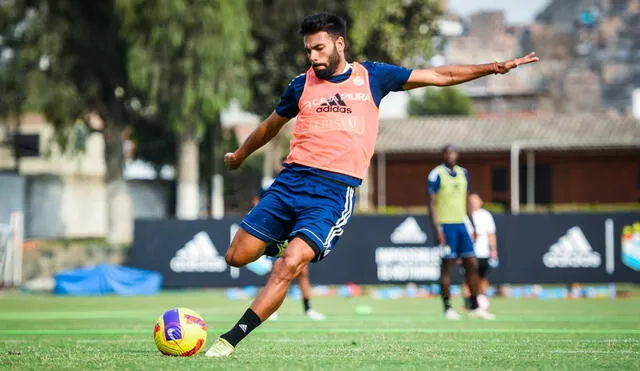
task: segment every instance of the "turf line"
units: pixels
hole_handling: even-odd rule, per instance
[[[424,328],[306,328],[263,328],[256,331],[262,333],[324,333],[329,334],[352,333],[378,333],[382,334],[399,333],[425,333],[429,334],[444,333],[494,333],[517,334],[615,334],[640,335],[640,330],[634,329],[573,329],[551,328],[531,328],[527,329],[509,328],[444,328],[440,329]],[[147,334],[152,335],[152,330],[140,329],[34,329],[28,330],[12,329],[6,330],[0,330],[0,335],[26,336],[27,335],[115,335],[138,334]]]
[[[156,312],[130,311],[119,311],[117,312],[10,312],[0,313],[0,321],[26,320],[30,321],[53,320],[83,320],[110,319],[155,320],[158,316]],[[638,317],[634,316],[582,316],[578,315],[564,316],[532,316],[510,315],[499,315],[497,321],[502,322],[554,322],[579,323],[601,321],[620,323],[630,322],[640,324]],[[391,315],[337,315],[328,317],[330,322],[377,322],[381,321],[390,322],[442,322],[442,315],[436,315],[427,316],[421,315],[395,316]],[[207,321],[217,322],[234,321],[238,319],[237,315],[221,315],[213,313],[209,314],[205,312],[203,316]],[[282,315],[279,321],[284,322],[308,322],[308,318],[297,314]]]

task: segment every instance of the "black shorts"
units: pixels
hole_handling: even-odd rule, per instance
[[[478,264],[478,274],[480,278],[486,278],[491,268],[489,264],[489,258],[477,258]]]
[[[488,274],[491,269],[490,265],[489,264],[489,258],[477,258],[478,266],[478,276],[483,279],[487,278]],[[464,276],[466,272],[465,271],[464,267],[462,265],[459,267],[459,271],[460,275]]]

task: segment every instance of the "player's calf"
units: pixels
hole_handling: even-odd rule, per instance
[[[300,239],[294,239],[287,249],[283,257],[276,261],[266,285],[240,319],[231,329],[219,338],[207,353],[208,357],[225,357],[232,354],[237,344],[279,308],[285,298],[292,280],[296,278],[304,267],[316,256],[313,249]]]
[[[299,239],[294,239],[289,245],[282,258],[278,259],[273,265],[273,269],[267,283],[254,302],[251,307],[260,317],[263,320],[267,319],[273,312],[275,312],[284,300],[292,281],[299,275],[302,270],[315,256],[315,252],[303,241]]]

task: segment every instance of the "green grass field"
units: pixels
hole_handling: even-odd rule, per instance
[[[367,298],[315,298],[313,305],[330,316],[326,322],[314,322],[301,315],[301,303],[296,300],[288,300],[281,309],[279,321],[265,323],[241,344],[230,359],[208,359],[202,354],[189,358],[164,357],[155,348],[152,335],[154,321],[166,309],[177,305],[194,309],[204,317],[210,328],[207,345],[236,321],[248,304],[247,300],[228,301],[219,291],[189,291],[167,293],[151,297],[117,297],[67,298],[44,295],[4,294],[0,296],[0,369],[181,369],[254,369],[367,369],[554,369],[640,369],[640,298],[542,301],[530,299],[494,299],[491,310],[499,316],[494,322],[465,319],[455,323],[442,320],[439,299],[416,299],[377,301]],[[373,313],[366,315],[355,314],[358,305],[371,305]]]

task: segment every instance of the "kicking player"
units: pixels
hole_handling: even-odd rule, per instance
[[[457,260],[461,258],[465,271],[465,281],[469,284],[470,294],[470,317],[486,319],[494,319],[494,315],[479,307],[477,299],[479,284],[477,265],[472,239],[465,226],[465,219],[469,212],[467,200],[467,193],[470,188],[470,182],[467,170],[457,165],[458,153],[454,146],[448,145],[443,150],[444,162],[432,170],[428,176],[428,207],[433,229],[437,234],[439,245],[443,248],[440,283],[445,316],[448,320],[458,320],[462,317],[451,307],[450,300],[451,272]],[[469,218],[474,229],[473,219]]]
[[[356,189],[365,177],[373,153],[378,130],[378,107],[382,98],[390,92],[429,86],[446,86],[458,84],[492,74],[504,74],[521,64],[532,63],[538,60],[534,53],[504,62],[461,66],[443,66],[430,69],[412,70],[397,66],[376,62],[348,63],[346,59],[346,24],[342,18],[327,12],[305,17],[300,27],[306,53],[311,65],[306,72],[293,79],[275,110],[244,142],[235,152],[226,154],[224,160],[228,169],[238,169],[248,156],[271,140],[291,118],[298,116],[285,166],[261,201],[244,219],[225,256],[229,266],[241,267],[264,255],[278,254],[271,248],[286,240],[290,240],[281,258],[277,259],[266,285],[240,319],[230,330],[220,336],[205,355],[212,357],[225,357],[233,353],[238,343],[272,314],[282,303],[292,280],[296,278],[309,262],[317,262],[328,256],[333,250],[352,214]]]

